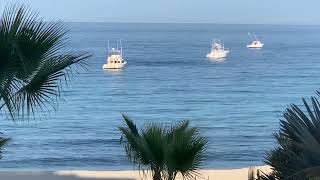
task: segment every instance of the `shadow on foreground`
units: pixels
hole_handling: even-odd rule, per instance
[[[0,180],[135,180],[132,178],[133,179],[127,178],[92,178],[78,177],[74,175],[58,175],[51,172],[41,172],[37,173],[31,172],[0,172]]]

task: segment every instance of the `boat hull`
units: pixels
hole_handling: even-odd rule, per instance
[[[209,58],[218,59],[226,58],[228,53],[230,52],[228,51],[222,51],[220,52],[212,52],[205,57]]]
[[[124,68],[127,63],[128,62],[123,62],[125,63],[117,64],[113,64],[107,63],[109,64],[105,64],[101,67],[104,69],[120,69]]]
[[[264,44],[259,44],[253,45],[255,44],[249,44],[251,45],[247,45],[247,49],[248,48],[258,49],[263,48]]]

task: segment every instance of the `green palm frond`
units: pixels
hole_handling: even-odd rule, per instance
[[[174,179],[179,172],[184,179],[193,179],[199,175],[198,171],[203,163],[204,161],[205,153],[206,149],[207,141],[204,137],[200,136],[197,129],[189,127],[189,121],[185,121],[172,128],[171,132],[169,133],[171,137],[169,140],[169,147],[167,155],[167,163],[170,179]]]
[[[166,179],[171,180],[175,178],[177,174],[181,174],[184,179],[191,179],[198,175],[198,171],[203,162],[206,148],[207,141],[204,137],[200,136],[197,129],[189,127],[189,121],[183,121],[169,128],[161,125],[152,123],[148,125],[139,133],[134,123],[127,116],[123,116],[127,126],[119,128],[122,134],[121,142],[123,143],[127,156],[132,162],[138,166],[139,170],[146,171],[151,171],[154,180]]]
[[[1,154],[3,149],[8,143],[10,140],[10,138],[8,138],[0,137],[0,160],[2,158]]]
[[[160,180],[161,173],[164,169],[164,159],[163,155],[164,149],[165,138],[163,128],[151,125],[147,128],[145,128],[140,135],[136,127],[136,126],[131,119],[124,115],[123,116],[126,123],[126,127],[119,127],[122,134],[121,142],[124,146],[128,159],[134,163],[142,172],[149,171],[151,172],[154,178]]]
[[[138,130],[136,126],[130,118],[123,114],[122,113],[123,119],[124,117],[125,122],[127,125],[127,126],[134,135],[138,136],[139,134]]]
[[[316,97],[311,97],[311,106],[304,98],[303,101],[306,111],[302,111],[297,105],[291,105],[284,114],[285,119],[280,121],[280,131],[275,136],[279,145],[279,146],[266,155],[266,163],[273,167],[274,171],[273,177],[277,177],[277,179],[301,179],[320,178],[320,110],[320,105]]]
[[[16,4],[6,7],[0,20],[0,109],[6,110],[13,119],[18,116],[21,116],[33,114],[39,109],[54,107],[61,94],[63,85],[61,82],[69,83],[69,77],[75,70],[74,65],[84,66],[85,62],[91,55],[86,53],[67,52],[65,48],[67,45],[67,37],[65,36],[68,31],[61,22],[45,22],[38,16],[38,12],[30,10],[27,6]]]
[[[166,140],[166,134],[165,130],[163,126],[154,124],[151,124],[145,128],[142,133],[142,138],[146,146],[146,155],[148,155],[150,161],[150,165],[162,170],[163,168],[164,170],[165,162],[165,152],[167,147]]]
[[[257,172],[257,180],[279,180],[279,179],[273,172],[269,173],[265,173],[260,171],[259,169]]]

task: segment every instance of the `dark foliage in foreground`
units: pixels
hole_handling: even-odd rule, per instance
[[[250,167],[248,171],[248,180],[277,180],[274,174],[273,173],[269,174],[267,174],[259,170],[260,169],[256,170],[255,168]]]
[[[151,171],[154,180],[160,180],[164,179],[171,180],[175,179],[178,174],[182,175],[186,179],[193,179],[198,175],[198,171],[204,160],[207,141],[204,137],[200,136],[198,130],[195,128],[190,127],[189,122],[185,121],[179,123],[171,127],[167,127],[157,124],[151,124],[145,127],[143,130],[139,131],[133,121],[127,117],[123,116],[126,123],[125,127],[119,127],[122,134],[121,142],[123,143],[128,158],[142,171]]]
[[[279,146],[266,155],[266,163],[271,166],[273,170],[273,174],[269,175],[261,176],[268,180],[277,179],[281,180],[285,179],[292,180],[303,180],[320,179],[320,108],[320,104],[316,97],[311,97],[311,102],[309,105],[306,100],[302,98],[305,108],[305,112],[295,105],[294,104],[289,107],[284,114],[284,120],[280,120],[280,130],[275,136]]]
[[[7,144],[10,140],[11,139],[7,138],[0,137],[0,160],[2,158],[1,153],[2,155],[2,150],[5,145],[7,145]]]
[[[9,118],[16,119],[17,117],[22,118],[30,115],[34,116],[37,111],[42,110],[49,110],[50,107],[55,108],[57,100],[62,90],[62,83],[69,81],[69,75],[75,71],[72,65],[83,65],[83,61],[87,59],[90,55],[83,53],[66,52],[65,48],[67,44],[65,35],[67,31],[61,22],[44,22],[38,17],[38,13],[31,10],[25,6],[16,4],[6,7],[0,19],[0,110]],[[0,141],[0,148],[7,143],[9,139],[3,138]]]
[[[26,114],[34,114],[37,109],[48,108],[48,105],[54,107],[57,99],[60,95],[63,82],[68,82],[70,74],[75,70],[71,65],[83,65],[83,61],[87,59],[90,55],[83,53],[66,52],[65,48],[67,44],[65,35],[67,31],[61,22],[44,22],[38,17],[38,13],[30,10],[24,6],[13,5],[6,8],[0,20],[0,109],[5,110],[13,118]]]

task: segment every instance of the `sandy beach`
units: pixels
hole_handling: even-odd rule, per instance
[[[137,180],[141,179],[150,180],[150,176],[141,174],[137,171],[66,171],[48,172],[42,171],[44,172],[32,172],[24,171],[22,172],[0,172],[0,179],[3,180]],[[248,168],[241,169],[219,170],[200,170],[201,176],[196,179],[209,180],[207,179],[216,180],[247,180],[248,174]],[[256,167],[264,171],[264,172],[269,171],[269,168],[266,166]]]

